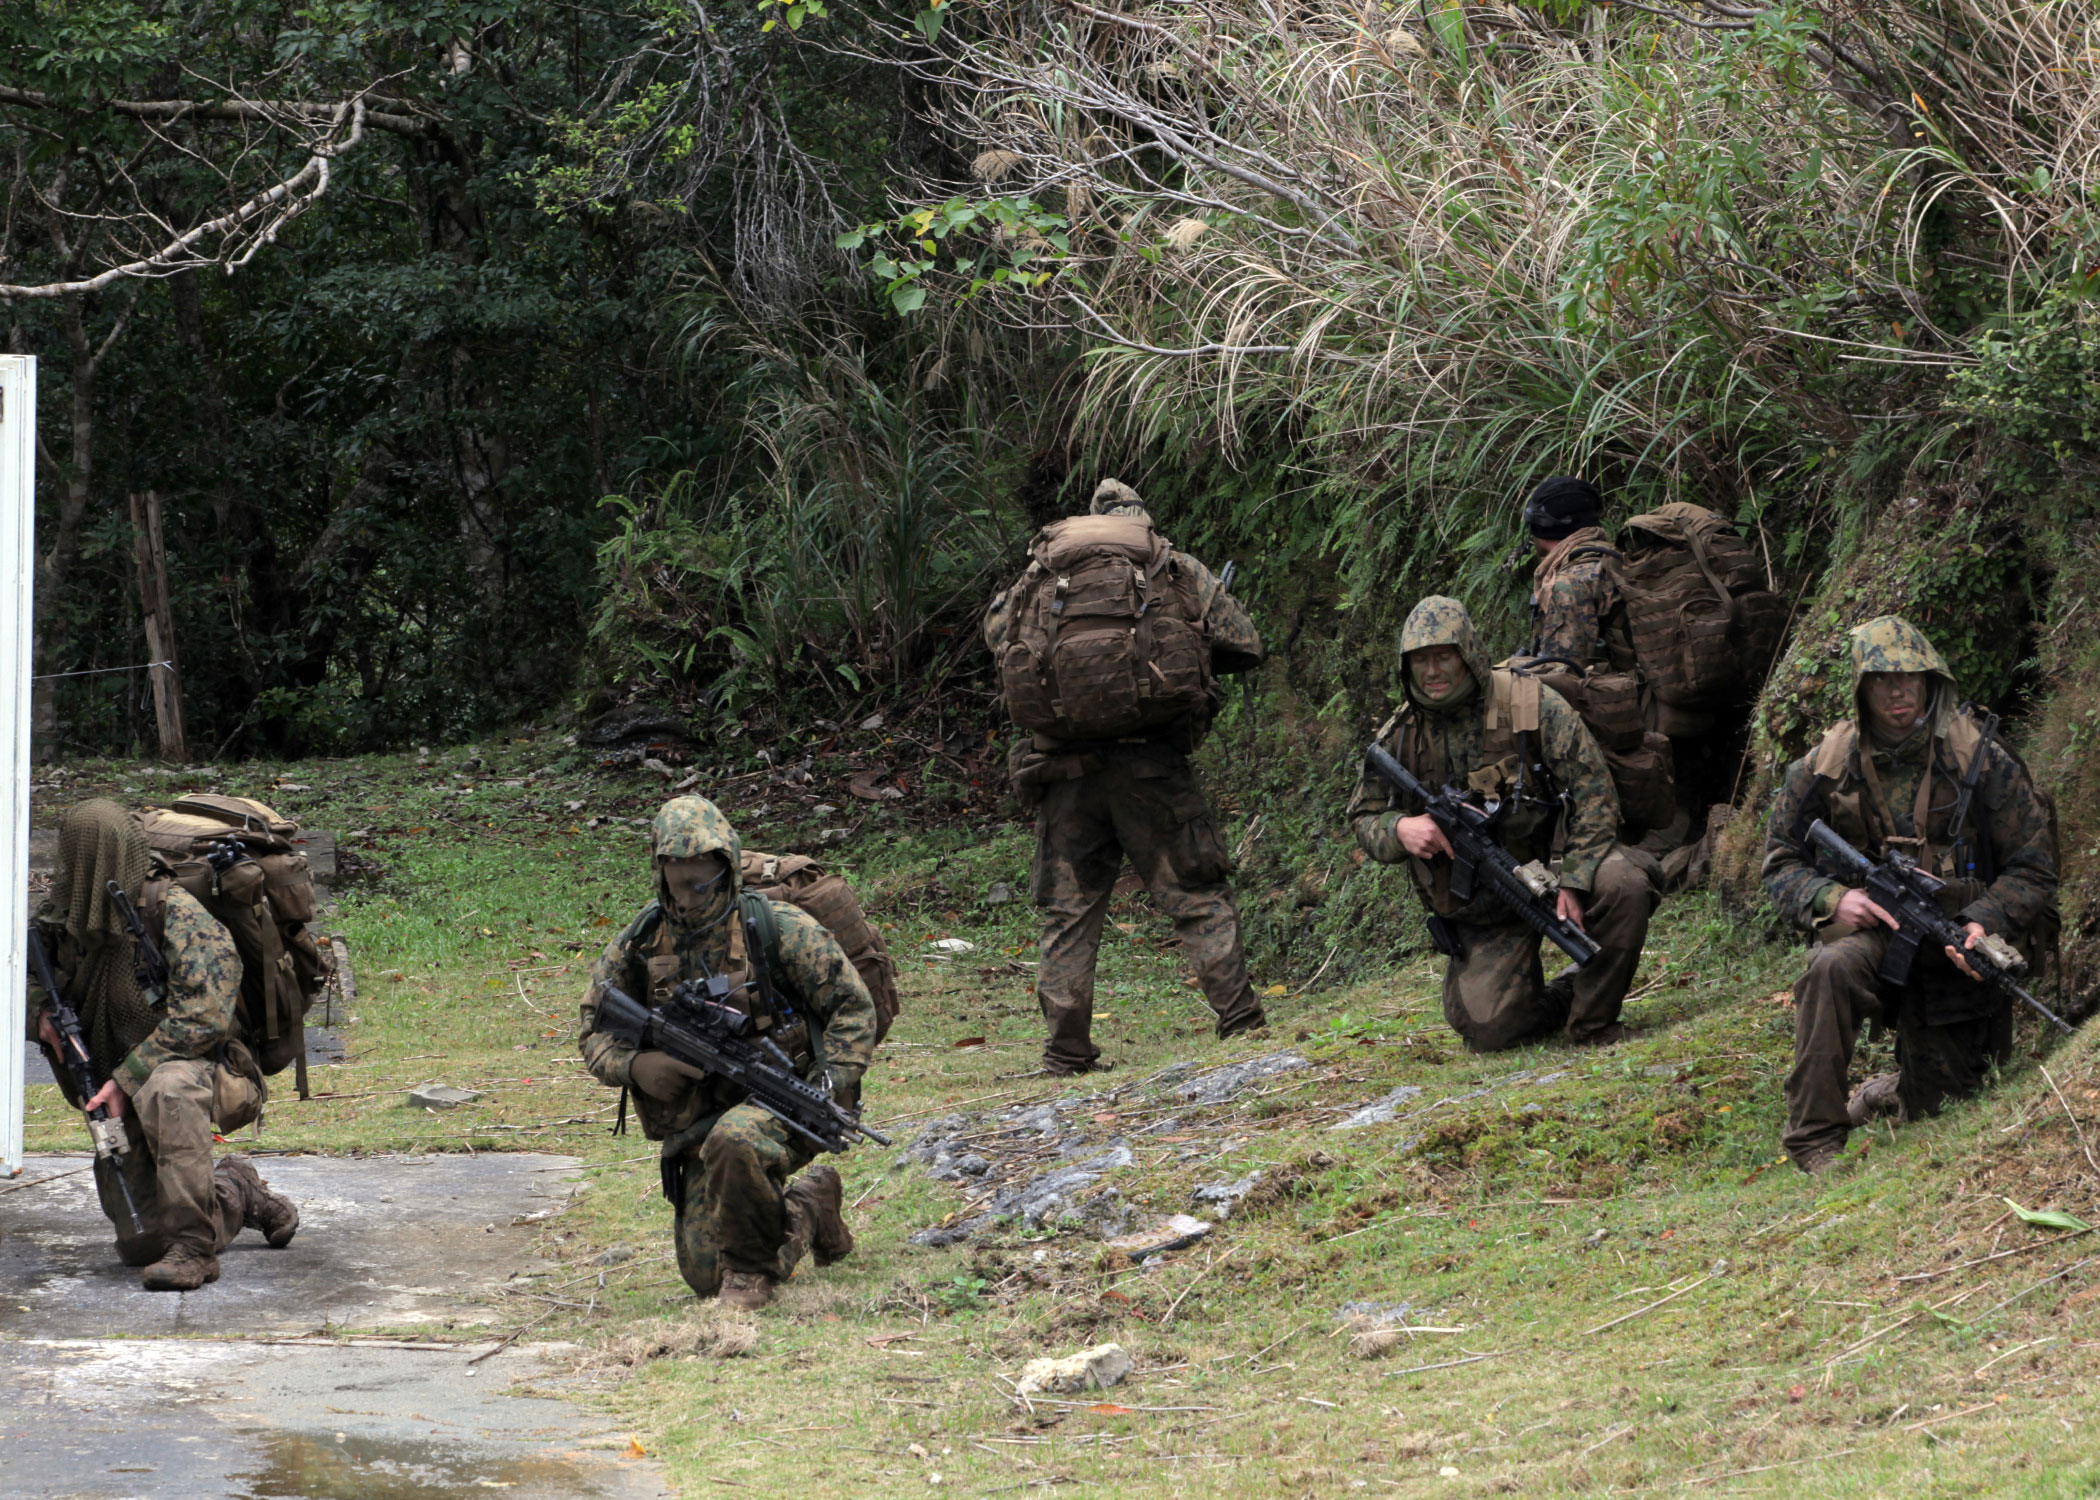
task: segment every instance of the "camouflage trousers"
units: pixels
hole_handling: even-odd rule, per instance
[[[215,1255],[240,1232],[247,1203],[245,1190],[239,1180],[215,1168],[213,1157],[213,1062],[201,1059],[162,1062],[127,1103],[124,1125],[129,1148],[124,1178],[146,1232],[135,1233],[117,1181],[117,1170],[107,1159],[97,1159],[94,1172],[101,1207],[116,1229],[118,1254],[127,1266],[155,1263],[176,1243]]]
[[[765,1110],[747,1104],[733,1107],[721,1116],[698,1145],[685,1150],[676,1167],[674,1243],[681,1276],[698,1296],[715,1296],[725,1270],[763,1274],[785,1282],[809,1248],[814,1229],[803,1206],[785,1193],[791,1176],[812,1159],[812,1152],[791,1141],[789,1130]]]
[[[1100,1055],[1090,1036],[1098,951],[1110,898],[1126,857],[1161,909],[1173,920],[1178,943],[1216,1017],[1220,1037],[1262,1025],[1266,1020],[1247,973],[1226,850],[1187,758],[1144,753],[1117,760],[1075,778],[1048,782],[1037,812],[1037,842],[1032,873],[1032,899],[1043,915],[1037,994],[1048,1028],[1043,1061],[1053,1069],[1085,1068]]]
[[[1783,1085],[1788,1117],[1781,1143],[1795,1161],[1844,1145],[1849,1135],[1848,1076],[1860,1025],[1875,1020],[1894,1027],[1900,1079],[1898,1097],[1904,1118],[1916,1119],[1936,1114],[1950,1101],[1978,1093],[1992,1068],[2009,1060],[2012,1036],[2011,1001],[1978,1019],[1931,1026],[1905,1011],[1902,996],[1890,997],[1877,976],[1889,942],[1885,931],[1858,931],[1819,944],[1795,989],[1795,1037],[1793,1065]]]
[[[1587,966],[1545,981],[1542,965],[1542,939],[1522,922],[1483,926],[1452,923],[1466,952],[1448,961],[1443,986],[1444,1017],[1474,1052],[1499,1051],[1564,1029],[1570,1040],[1581,1042],[1615,1024],[1637,967],[1660,890],[1651,872],[1652,861],[1616,845],[1600,866],[1584,903],[1584,927],[1601,951]]]

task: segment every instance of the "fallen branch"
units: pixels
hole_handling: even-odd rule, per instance
[[[1384,1372],[1387,1378],[1464,1365],[1499,1357],[1508,1351],[1492,1351],[1494,1352],[1473,1355],[1457,1359]]]
[[[92,1170],[92,1165],[44,1176],[30,1181],[11,1185],[0,1189],[0,1195],[21,1191],[53,1181],[77,1175]]]
[[[1651,1312],[1713,1279],[1710,1272],[1686,1286],[1648,1305],[1585,1331],[1581,1336],[1590,1337]]]

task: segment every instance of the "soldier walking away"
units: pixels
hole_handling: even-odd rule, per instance
[[[828,1083],[839,1106],[858,1111],[863,1073],[872,1057],[877,1031],[876,1003],[845,952],[821,922],[795,905],[744,893],[739,837],[714,803],[691,795],[665,803],[651,825],[655,897],[597,960],[581,1009],[581,1051],[593,1076],[632,1100],[647,1138],[661,1143],[665,1195],[674,1208],[674,1244],[681,1274],[695,1293],[747,1311],[766,1305],[806,1252],[825,1267],[850,1254],[854,1241],[842,1215],[842,1180],[828,1164],[808,1167],[814,1150],[772,1114],[746,1101],[742,1089],[653,1050],[637,1050],[596,1029],[597,1008],[608,985],[660,1009],[680,984],[719,975],[732,981],[727,1000],[783,1051],[804,1080]],[[766,924],[742,920],[749,903],[763,903],[775,937],[762,955],[748,952],[747,933]]]
[[[1806,844],[1807,831],[1818,818],[1873,860],[1900,850],[1947,884],[1939,899],[1945,912],[1967,925],[1969,947],[1987,933],[2010,941],[2031,963],[2055,943],[2059,870],[2050,811],[2016,756],[1986,736],[1933,644],[1908,621],[1890,615],[1858,626],[1849,639],[1856,716],[1836,724],[1810,753],[1789,767],[1771,815],[1762,879],[1775,906],[1818,944],[1795,990],[1794,1062],[1784,1087],[1788,1115],[1782,1144],[1797,1166],[1811,1175],[1829,1167],[1854,1129],[1885,1109],[1912,1119],[1979,1090],[1991,1067],[2010,1059],[2012,999],[1977,980],[1957,950],[1921,951],[1900,990],[1879,979],[1894,920],[1866,894],[1824,874]],[[1870,1079],[1848,1098],[1846,1084],[1859,1026],[1868,1020],[1895,1031],[1897,1072]]]
[[[271,1190],[244,1156],[212,1159],[214,1129],[228,1132],[258,1115],[267,1093],[238,1018],[242,968],[231,934],[178,884],[167,891],[161,952],[166,981],[154,979],[109,884],[137,904],[152,863],[148,843],[134,816],[111,801],[84,801],[63,817],[54,883],[34,919],[61,995],[77,1017],[95,1092],[78,1099],[43,980],[31,976],[31,1037],[41,1045],[71,1105],[120,1119],[126,1149],[119,1156],[97,1156],[95,1175],[101,1206],[116,1228],[117,1252],[125,1265],[140,1267],[147,1290],[191,1291],[220,1278],[219,1252],[245,1228],[260,1230],[274,1249],[289,1245],[300,1223],[297,1207]]]
[[[1557,915],[1584,928],[1601,950],[1586,966],[1545,981],[1536,933],[1484,892],[1463,903],[1451,894],[1452,851],[1436,824],[1383,779],[1362,777],[1347,811],[1360,846],[1381,863],[1409,862],[1418,893],[1430,910],[1432,939],[1448,960],[1443,987],[1444,1016],[1474,1052],[1495,1052],[1563,1030],[1571,1043],[1608,1046],[1633,1034],[1619,1019],[1658,897],[1653,860],[1614,841],[1619,811],[1603,755],[1573,709],[1536,679],[1492,666],[1463,603],[1435,595],[1418,603],[1403,626],[1400,648],[1406,703],[1378,732],[1377,742],[1431,789],[1456,785],[1498,805],[1502,846],[1519,861],[1548,860],[1559,842]]]
[[[1137,492],[1112,478],[1097,485],[1088,512],[1050,525],[1035,539],[1030,567],[989,605],[984,635],[998,665],[1007,710],[1021,731],[1009,764],[1015,793],[1037,816],[1031,897],[1043,915],[1037,993],[1048,1027],[1042,1066],[1053,1075],[1073,1075],[1108,1066],[1090,1035],[1098,949],[1111,893],[1126,856],[1174,927],[1224,1038],[1266,1025],[1247,972],[1227,853],[1189,758],[1207,732],[1221,700],[1217,677],[1252,669],[1264,655],[1251,619],[1215,574],[1159,536]]]

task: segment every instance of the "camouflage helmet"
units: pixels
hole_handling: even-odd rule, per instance
[[[1452,646],[1458,649],[1478,687],[1485,689],[1490,679],[1491,665],[1486,649],[1465,605],[1455,598],[1432,595],[1422,599],[1411,611],[1402,628],[1399,640],[1399,656],[1404,679],[1406,675],[1406,657],[1414,651],[1435,646]]]
[[[684,796],[673,799],[662,806],[652,821],[652,855],[658,859],[692,858],[711,853],[724,853],[733,871],[741,862],[741,844],[734,828],[716,805],[701,796]]]
[[[1866,677],[1873,673],[1919,673],[1933,679],[1934,700],[1926,713],[1938,729],[1953,709],[1958,688],[1942,655],[1921,630],[1900,616],[1887,615],[1863,623],[1851,630],[1848,640],[1855,701],[1863,689]]]
[[[1134,489],[1116,478],[1106,478],[1098,483],[1091,497],[1089,508],[1091,514],[1098,515],[1133,510],[1141,511],[1145,509],[1143,500]]]

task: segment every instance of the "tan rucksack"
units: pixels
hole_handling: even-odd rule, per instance
[[[1065,740],[1111,739],[1169,726],[1207,707],[1212,683],[1210,653],[1195,578],[1174,564],[1171,546],[1145,519],[1113,513],[1070,517],[1044,528],[1032,546],[1032,563],[1009,592],[1009,627],[998,661],[1004,705],[1018,727]]]
[[[1518,658],[1503,664],[1519,677],[1532,677],[1554,690],[1574,709],[1601,748],[1619,801],[1621,823],[1643,831],[1668,825],[1676,813],[1673,751],[1667,736],[1646,729],[1637,678],[1633,674],[1597,667],[1579,672],[1561,660]]]
[[[239,1017],[255,1060],[266,1075],[296,1067],[298,1094],[307,1097],[304,1018],[334,973],[333,952],[323,947],[312,929],[318,901],[306,857],[291,842],[300,825],[253,799],[190,793],[165,808],[145,808],[136,815],[155,857],[139,905],[156,942],[163,937],[167,888],[178,883],[230,932],[243,965]]]
[[[901,1008],[895,977],[895,964],[850,886],[842,877],[825,871],[814,859],[799,855],[774,855],[748,850],[742,853],[741,874],[745,892],[796,906],[817,920],[837,940],[875,1000],[878,1044],[886,1035]],[[770,950],[776,941],[774,933],[762,933]]]
[[[1686,708],[1709,707],[1739,684],[1761,681],[1781,641],[1787,614],[1785,601],[1765,587],[1764,566],[1727,519],[1700,506],[1679,502],[1630,519],[1619,537],[1623,559],[1617,571],[1638,664],[1648,687],[1663,704]]]

